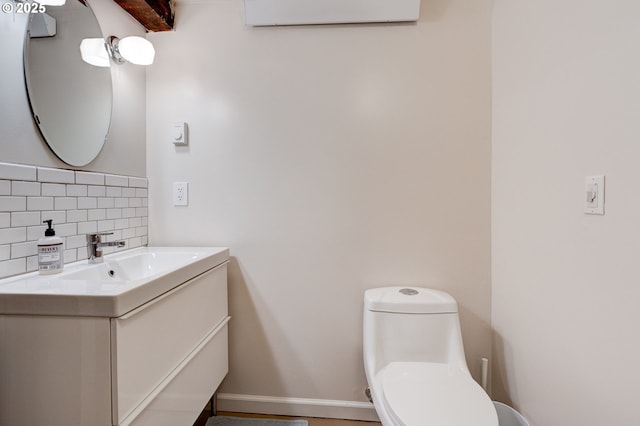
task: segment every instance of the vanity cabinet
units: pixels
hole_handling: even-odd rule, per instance
[[[55,315],[0,315],[0,426],[36,425],[59,426],[113,426],[118,425],[191,426],[228,371],[228,350],[227,265],[223,263],[181,284],[119,317],[63,316]]]

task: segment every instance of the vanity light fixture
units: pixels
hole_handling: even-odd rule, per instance
[[[110,67],[109,55],[103,38],[88,38],[87,39],[83,39],[80,45],[81,56],[83,60],[89,64],[100,67]]]
[[[122,64],[127,61],[139,65],[152,65],[155,54],[155,50],[151,42],[142,37],[136,36],[131,36],[120,39],[115,36],[109,36],[105,44],[107,50],[112,59],[118,64]]]

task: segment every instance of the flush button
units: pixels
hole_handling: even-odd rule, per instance
[[[405,295],[411,296],[419,294],[418,293],[418,291],[414,289],[406,288],[402,288],[404,289],[400,289],[399,292]]]

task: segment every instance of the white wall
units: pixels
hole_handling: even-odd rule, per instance
[[[61,168],[71,168],[57,158],[49,149],[40,136],[32,120],[24,83],[23,54],[24,33],[27,24],[26,15],[1,13],[0,18],[0,49],[3,53],[0,84],[0,126],[4,132],[0,143],[0,161]],[[145,68],[126,64],[115,69],[112,78],[114,90],[114,103],[112,121],[108,141],[96,160],[84,167],[74,169],[97,171],[138,176],[146,176],[145,147]],[[129,15],[111,0],[90,0],[91,5],[105,35],[144,35],[144,29]]]
[[[495,0],[493,23],[493,170],[492,236],[494,355],[496,360],[493,386],[496,398],[513,402],[535,426],[620,426],[637,425],[640,417],[637,384],[640,380],[638,329],[640,323],[638,255],[640,251],[640,200],[636,195],[640,178],[640,25],[640,3],[635,0],[573,0],[555,1]],[[585,175],[606,174],[606,201],[604,217],[583,215]]]
[[[450,291],[459,302],[469,364],[474,376],[479,377],[480,357],[491,355],[490,300],[490,1],[434,0],[423,2],[421,20],[416,24],[253,28],[245,26],[242,1],[217,0],[206,3],[178,3],[176,32],[149,34],[159,53],[147,74],[148,138],[147,165],[150,182],[150,244],[229,246],[235,259],[230,269],[231,327],[230,372],[221,389],[225,393],[362,401],[366,382],[361,359],[362,294],[366,288],[394,284],[430,286]],[[170,142],[169,127],[173,121],[187,121],[190,127],[190,147],[176,149]],[[189,207],[172,207],[171,182],[189,181]]]

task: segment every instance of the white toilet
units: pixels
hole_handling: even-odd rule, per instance
[[[498,417],[492,401],[479,384],[473,380],[466,365],[456,302],[448,293],[431,289],[412,287],[386,287],[366,290],[364,298],[364,343],[363,347],[365,370],[374,405],[383,426],[498,426]]]

